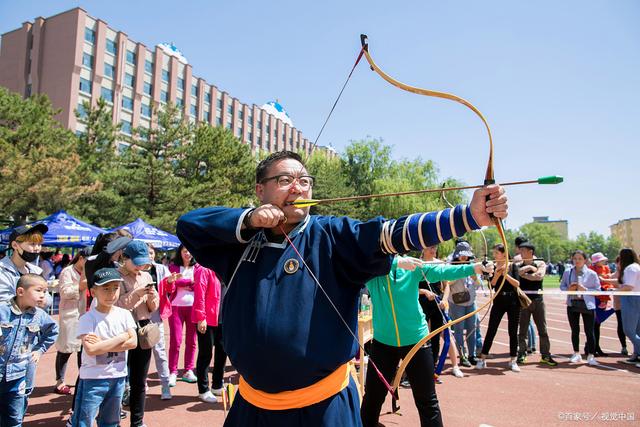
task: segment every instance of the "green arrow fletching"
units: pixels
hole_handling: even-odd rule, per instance
[[[561,176],[544,176],[546,177],[542,177],[538,178],[537,183],[542,185],[557,184],[562,183],[565,179]]]

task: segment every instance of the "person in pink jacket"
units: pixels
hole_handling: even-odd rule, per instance
[[[199,399],[208,403],[218,402],[216,396],[222,395],[224,369],[227,357],[222,346],[221,304],[223,293],[223,288],[214,271],[196,264],[194,268],[194,301],[192,313],[192,321],[197,324],[198,353],[196,365],[196,372],[198,387]],[[212,377],[212,391],[209,387],[208,374],[208,368],[212,358],[212,350],[215,345],[215,356]]]
[[[196,326],[192,319],[192,313],[194,298],[194,267],[195,261],[190,253],[184,246],[180,244],[169,268],[171,275],[163,279],[160,284],[160,310],[161,318],[169,320],[170,335],[169,356],[169,384],[172,388],[176,383],[180,348],[182,344],[183,326],[186,326],[183,382],[195,383],[197,379],[193,371],[195,363],[196,339]]]

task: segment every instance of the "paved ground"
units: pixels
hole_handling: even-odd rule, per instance
[[[508,358],[508,338],[506,332],[506,316],[501,325],[493,347],[489,367],[483,371],[463,369],[467,377],[460,379],[451,376],[448,365],[442,377],[444,383],[437,388],[445,423],[449,426],[473,426],[486,425],[495,426],[640,425],[640,369],[621,364],[620,347],[615,330],[616,318],[609,319],[602,327],[601,347],[612,356],[600,359],[602,367],[590,367],[585,364],[570,364],[567,357],[571,354],[570,335],[563,299],[555,297],[546,297],[551,348],[561,365],[555,368],[538,365],[539,354],[531,355],[519,374],[505,369]],[[221,404],[205,404],[197,400],[195,384],[179,383],[173,390],[174,398],[170,401],[159,401],[160,385],[152,362],[145,421],[149,427],[180,427],[221,426],[225,417]],[[51,351],[43,356],[37,375],[38,386],[31,399],[24,426],[63,426],[68,416],[70,397],[53,395],[55,351]],[[419,426],[417,413],[409,390],[400,390],[401,415],[383,415],[380,422],[385,426]],[[78,372],[71,359],[67,377],[72,382]],[[227,379],[237,384],[237,374],[228,366]],[[390,411],[390,400],[387,398],[383,412]],[[488,316],[483,323],[483,333],[488,322]],[[123,426],[128,425],[128,420],[124,420]]]

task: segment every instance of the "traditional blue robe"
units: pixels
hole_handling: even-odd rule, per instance
[[[384,223],[393,231],[392,224],[380,217],[364,222],[342,217],[309,216],[292,231],[289,236],[311,270],[329,296],[331,303],[317,285],[288,242],[278,243],[269,242],[263,230],[241,230],[242,220],[249,210],[229,208],[204,208],[187,213],[178,220],[177,235],[200,264],[213,270],[229,286],[223,305],[223,343],[233,365],[252,387],[270,393],[293,390],[309,386],[324,378],[356,355],[358,344],[333,308],[334,304],[352,331],[357,331],[357,320],[359,293],[364,284],[375,277],[388,274],[393,257],[381,245]],[[353,383],[329,399],[305,408],[280,411],[263,410],[248,403],[238,394],[224,426],[360,426],[358,393]],[[429,214],[421,224],[423,229],[433,228],[436,215]],[[397,247],[401,247],[402,235],[396,231],[387,233]],[[441,220],[442,231],[450,236],[448,214]],[[429,245],[439,242],[434,232],[421,241]],[[398,230],[412,219],[405,217],[394,222]],[[462,224],[462,219],[457,217],[451,223]],[[405,235],[405,249],[411,239]]]

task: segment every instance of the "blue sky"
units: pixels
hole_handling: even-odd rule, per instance
[[[494,133],[496,179],[506,181],[528,179],[551,174],[565,175],[566,183],[550,187],[528,186],[509,189],[511,212],[506,226],[513,228],[531,221],[532,216],[548,215],[553,219],[568,219],[570,236],[593,230],[609,235],[609,225],[625,218],[640,216],[640,24],[640,2],[633,0],[601,1],[581,0],[523,2],[511,1],[321,2],[287,1],[216,2],[208,1],[70,1],[0,0],[0,34],[38,16],[46,17],[77,6],[150,47],[161,42],[174,42],[194,67],[194,72],[246,103],[260,104],[278,98],[288,111],[296,127],[314,139],[359,50],[359,33],[368,33],[371,53],[381,68],[401,81],[421,87],[451,92],[470,100],[485,114]],[[442,175],[454,177],[468,183],[481,183],[486,166],[488,142],[480,121],[469,110],[452,102],[408,94],[388,85],[361,62],[319,143],[341,149],[351,140],[372,136],[394,146],[395,157],[434,159]]]

